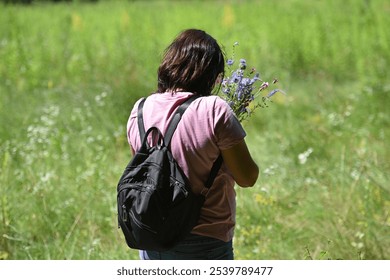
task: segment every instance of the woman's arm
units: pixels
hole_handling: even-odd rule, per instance
[[[243,187],[249,187],[253,186],[256,182],[259,174],[259,169],[257,165],[252,158],[246,144],[244,139],[232,147],[228,149],[221,151],[224,162],[228,168],[237,184]]]

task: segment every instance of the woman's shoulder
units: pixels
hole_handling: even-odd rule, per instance
[[[231,108],[227,102],[222,98],[216,95],[212,95],[210,96],[205,97],[206,103],[208,103],[208,111],[212,111],[211,112],[215,119],[216,118],[220,118],[222,117],[226,118],[230,118],[234,116],[234,114]]]
[[[214,107],[212,108],[214,109],[230,110],[230,107],[226,101],[219,96],[215,95],[209,95],[211,96],[206,96],[199,98],[208,106]]]
[[[136,117],[138,112],[138,108],[140,103],[144,98],[143,96],[142,98],[140,98],[135,101],[131,110],[130,117]]]

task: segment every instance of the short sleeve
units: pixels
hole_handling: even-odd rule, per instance
[[[138,99],[135,103],[131,111],[127,124],[127,139],[133,152],[139,149],[141,142],[139,135],[137,118],[138,112],[138,107],[141,100],[142,99]]]
[[[215,101],[214,108],[214,131],[217,143],[220,150],[225,150],[230,148],[246,137],[246,133],[241,124],[230,107],[225,101],[218,97]]]

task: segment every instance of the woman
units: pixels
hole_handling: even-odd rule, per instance
[[[211,94],[214,87],[224,72],[224,57],[216,40],[202,30],[191,29],[182,32],[171,44],[166,51],[158,71],[158,88],[156,93],[150,95],[146,100],[143,108],[145,129],[154,126],[158,127],[164,134],[176,108],[191,96],[196,95],[200,96],[191,103],[179,123],[171,141],[171,151],[174,157],[188,178],[195,193],[199,194],[217,157],[222,153],[224,163],[207,195],[198,223],[187,238],[170,250],[164,252],[140,251],[141,259],[234,259],[232,242],[235,223],[235,213],[236,207],[234,186],[235,182],[242,187],[249,187],[254,185],[258,176],[258,168],[251,156],[244,139],[246,135],[244,130],[227,103],[220,98]],[[127,124],[128,140],[133,153],[139,149],[141,145],[137,122],[138,101],[134,106]]]

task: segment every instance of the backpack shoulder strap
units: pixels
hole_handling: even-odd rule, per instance
[[[143,119],[143,114],[142,114],[144,102],[145,102],[146,98],[142,98],[139,104],[137,114],[138,126],[141,142],[142,144],[145,134],[145,129]]]
[[[188,99],[178,107],[173,117],[168,126],[167,130],[165,134],[164,141],[167,147],[169,147],[170,142],[175,131],[179,122],[180,121],[183,114],[188,107],[191,103],[193,101],[197,98],[200,97],[195,95]]]
[[[174,132],[185,110],[186,110],[193,100],[194,100],[199,96],[192,96],[192,97],[179,106],[179,107],[176,111],[174,116],[171,121],[165,134],[164,141],[167,147],[169,147],[170,142]],[[207,195],[207,191],[212,185],[217,175],[219,170],[222,165],[223,161],[223,160],[221,153],[215,161],[212,167],[208,178],[205,184],[205,191],[201,193],[203,194],[201,195]]]
[[[221,153],[215,161],[210,172],[208,179],[205,184],[205,186],[208,190],[211,187],[217,175],[219,170],[222,165],[223,161],[223,160]]]

